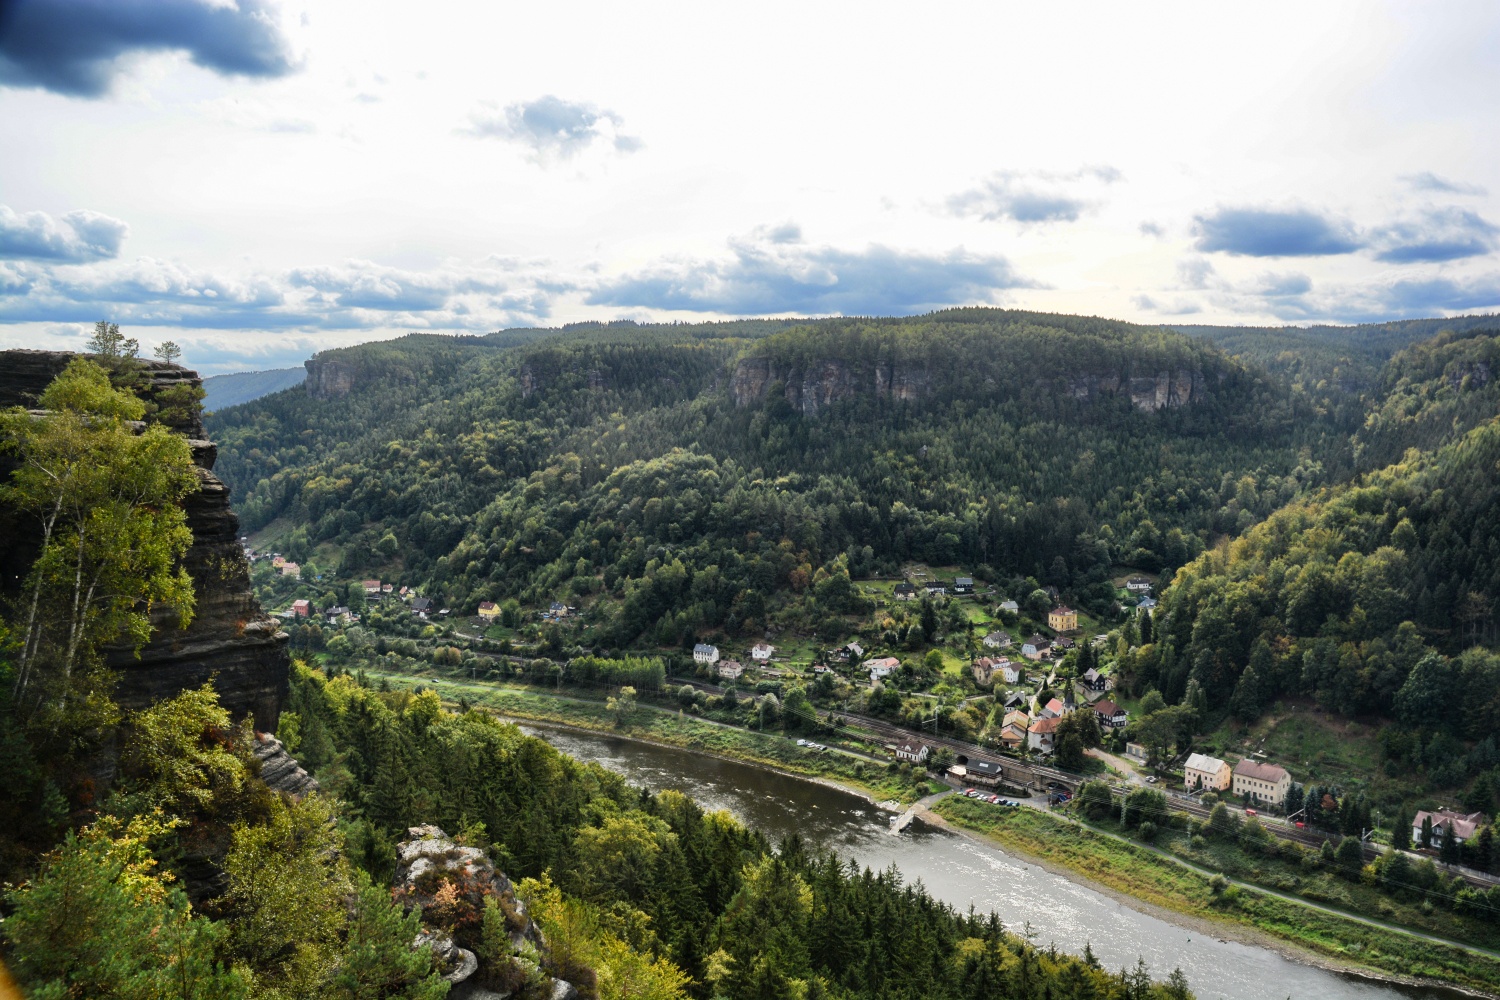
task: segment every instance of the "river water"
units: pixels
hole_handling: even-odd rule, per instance
[[[1450,1000],[1464,995],[1448,989],[1395,985],[1327,971],[1295,962],[1271,950],[1218,939],[1175,926],[996,849],[918,821],[897,837],[888,832],[889,814],[848,792],[741,763],[622,739],[524,724],[523,728],[577,759],[594,761],[651,790],[679,789],[710,809],[725,809],[775,841],[792,832],[878,871],[894,864],[908,881],[920,881],[932,895],[962,910],[996,911],[1012,931],[1024,932],[1029,924],[1035,943],[1077,953],[1088,943],[1106,968],[1133,967],[1140,956],[1158,977],[1180,966],[1201,1000],[1397,1000]]]

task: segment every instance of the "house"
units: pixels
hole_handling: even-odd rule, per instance
[[[954,586],[954,594],[972,594],[974,591],[974,580],[970,577],[960,576],[955,579]]]
[[[1051,641],[1037,633],[1028,638],[1023,644],[1021,650],[1023,656],[1032,660],[1041,660],[1051,656]]]
[[[1055,717],[1043,717],[1034,721],[1028,729],[1028,746],[1044,753],[1052,752],[1055,739],[1055,735],[1060,719]]]
[[[744,668],[738,661],[732,660],[719,660],[716,665],[717,674],[720,679],[733,681],[737,679],[742,675]]]
[[[1185,766],[1185,779],[1184,786],[1188,791],[1201,790],[1221,791],[1231,786],[1232,772],[1225,761],[1204,754],[1194,753],[1189,756]]]
[[[1018,751],[1023,748],[1027,741],[1027,733],[1026,724],[1009,723],[1003,726],[999,736],[1000,743],[1006,748],[1014,751]]]
[[[381,585],[381,594],[384,596],[392,594],[394,590],[393,584],[386,583]]]
[[[858,642],[849,642],[843,649],[850,658],[859,659],[863,658],[865,650]]]
[[[1000,649],[1008,648],[1013,642],[1011,635],[1007,632],[1003,630],[998,630],[990,633],[985,636],[982,641],[985,646],[989,648]]]
[[[363,580],[362,585],[365,593],[367,597],[379,597],[382,590],[382,585],[380,580]]]
[[[1053,647],[1054,651],[1067,651],[1075,648],[1076,642],[1072,637],[1064,635],[1056,638],[1053,643]]]
[[[431,611],[433,606],[431,599],[423,597],[416,597],[412,602],[411,609],[414,614],[424,615]]]
[[[1040,709],[1039,716],[1043,718],[1059,718],[1066,713],[1067,708],[1063,702],[1057,698],[1053,698],[1044,706]]]
[[[716,646],[710,644],[698,643],[693,647],[693,658],[695,663],[702,664],[713,664],[719,662],[720,654]]]
[[[1060,632],[1075,631],[1078,627],[1077,611],[1065,606],[1059,605],[1051,610],[1048,614],[1048,626],[1055,631]]]
[[[971,761],[965,765],[966,773],[965,778],[972,784],[992,787],[1000,784],[1003,778],[1003,770],[1000,764],[987,761]]]
[[[1009,612],[1015,614],[1019,614],[1019,607],[1017,602],[1013,600],[1007,600],[1000,603],[999,607],[1002,612]]]
[[[1157,606],[1157,600],[1148,595],[1142,597],[1137,601],[1136,608],[1140,611],[1150,611]]]
[[[404,600],[411,594],[410,589],[406,586],[402,586],[398,592],[398,596]]]
[[[1273,764],[1262,763],[1246,758],[1236,764],[1233,771],[1232,790],[1233,794],[1244,797],[1258,804],[1264,804],[1279,808],[1284,805],[1291,783],[1291,777],[1285,769]]]
[[[273,569],[279,570],[284,566],[286,562],[285,558],[278,554],[273,556],[271,564]]]
[[[894,599],[900,601],[908,601],[914,599],[916,595],[915,587],[909,583],[903,582],[895,585],[893,593]]]
[[[830,674],[833,672],[831,667],[823,663],[817,663],[813,665],[812,670],[815,675]]]
[[[976,682],[982,686],[990,686],[997,678],[1008,685],[1018,683],[1020,679],[1020,670],[1007,658],[980,657],[973,665],[973,674]]]
[[[1153,588],[1153,584],[1151,580],[1145,577],[1136,576],[1128,579],[1125,586],[1127,591],[1133,594],[1149,594]]]
[[[1078,679],[1084,688],[1093,692],[1104,692],[1110,689],[1113,685],[1112,679],[1091,667]]]
[[[483,601],[478,606],[478,615],[482,618],[492,620],[498,618],[501,613],[500,607],[494,602],[488,601]]]
[[[309,618],[312,612],[312,607],[310,601],[306,599],[299,599],[292,603],[291,610],[296,617],[303,618]]]
[[[775,648],[769,644],[765,643],[757,643],[752,648],[751,653],[752,659],[758,662],[767,662],[774,656]]]
[[[1109,700],[1102,700],[1094,704],[1094,712],[1101,726],[1115,729],[1124,728],[1128,723],[1128,713],[1118,705]]]
[[[923,743],[916,743],[908,741],[897,745],[895,751],[896,759],[917,763],[925,762],[931,754],[931,748]]]
[[[1429,811],[1424,810],[1416,812],[1413,822],[1412,844],[1420,846],[1422,842],[1422,829],[1426,820],[1431,820],[1432,841],[1430,846],[1439,847],[1442,843],[1442,831],[1448,830],[1455,842],[1461,844],[1474,836],[1484,818],[1483,813],[1459,814],[1450,810]]]
[[[549,604],[549,614],[558,619],[564,618],[569,612],[569,608],[561,602],[554,601]]]
[[[941,581],[932,581],[924,584],[924,589],[927,595],[934,596],[947,593],[947,586]]]
[[[1007,709],[1018,708],[1027,708],[1030,704],[1029,696],[1025,692],[1018,690],[1008,691],[1002,703],[1003,707]]]
[[[284,562],[281,568],[281,576],[296,579],[300,579],[301,573],[299,564],[292,562]]]
[[[900,668],[900,660],[895,657],[884,657],[865,661],[863,668],[869,672],[870,678],[872,684]]]

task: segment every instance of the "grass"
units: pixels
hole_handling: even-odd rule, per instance
[[[1029,809],[998,810],[958,797],[949,797],[938,804],[935,811],[955,826],[984,834],[1001,846],[1074,870],[1107,888],[1181,914],[1218,923],[1243,925],[1340,962],[1396,975],[1429,978],[1490,992],[1500,989],[1500,961],[1452,946],[1416,938],[1397,930],[1366,924],[1250,889],[1235,887],[1216,893],[1208,876],[1194,872],[1139,845],[1126,843],[1052,815]]]
[[[395,690],[429,687],[450,703],[464,697],[473,706],[489,709],[506,716],[556,724],[711,753],[804,776],[828,779],[866,793],[877,801],[894,800],[905,805],[944,787],[926,778],[915,782],[889,770],[884,762],[858,760],[844,753],[812,751],[795,745],[796,734],[787,737],[774,730],[764,733],[716,724],[696,717],[643,704],[620,726],[602,701],[571,694],[566,696],[531,687],[437,677],[368,671],[370,677],[388,681]]]

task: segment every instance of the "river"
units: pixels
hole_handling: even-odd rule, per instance
[[[525,724],[523,728],[577,759],[594,761],[651,790],[679,789],[709,808],[727,810],[775,841],[792,832],[876,870],[893,865],[910,881],[920,881],[932,895],[960,909],[995,910],[1011,930],[1024,933],[1028,924],[1038,946],[1055,943],[1059,949],[1080,953],[1087,942],[1106,968],[1133,967],[1140,956],[1159,977],[1180,966],[1200,1000],[1439,1000],[1452,1000],[1465,994],[1444,988],[1398,985],[1332,972],[1290,960],[1270,949],[1221,940],[1171,924],[996,849],[917,820],[898,837],[887,832],[890,815],[855,794],[741,763],[613,737]]]

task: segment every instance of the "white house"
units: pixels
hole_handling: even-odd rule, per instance
[[[863,666],[869,673],[872,684],[886,677],[899,668],[900,662],[898,658],[892,657],[884,657],[866,661]]]
[[[766,643],[757,643],[751,650],[752,659],[758,662],[768,662],[773,656],[775,651],[774,647]]]
[[[1052,647],[1051,641],[1037,633],[1028,638],[1021,647],[1021,652],[1024,657],[1034,660],[1040,660],[1050,656]]]
[[[720,658],[720,653],[715,645],[699,643],[694,646],[693,657],[696,663],[709,665],[717,663]]]
[[[1019,607],[1017,602],[1013,600],[1007,600],[1000,603],[999,608],[1003,611],[1014,613],[1019,613]]]
[[[1053,749],[1056,730],[1061,719],[1052,718],[1039,718],[1032,723],[1028,730],[1028,747],[1038,750],[1049,754]]]
[[[994,649],[1002,649],[1010,647],[1014,641],[1011,636],[1007,631],[1000,630],[989,633],[981,640],[986,647]]]
[[[1132,577],[1127,580],[1126,587],[1127,591],[1133,594],[1147,594],[1151,592],[1153,585],[1150,579],[1143,577]]]
[[[896,746],[895,755],[897,759],[917,763],[925,762],[930,755],[931,749],[928,745],[909,741]]]
[[[1442,830],[1448,828],[1455,842],[1461,844],[1474,836],[1484,818],[1483,813],[1461,814],[1448,810],[1430,811],[1423,810],[1416,813],[1413,822],[1412,843],[1418,846],[1422,844],[1422,828],[1425,820],[1431,818],[1432,832],[1432,847],[1440,847],[1442,843]]]
[[[744,667],[736,660],[719,660],[716,665],[716,671],[719,679],[732,681],[738,679],[743,673]]]

